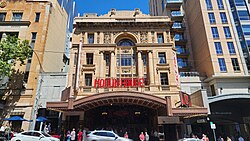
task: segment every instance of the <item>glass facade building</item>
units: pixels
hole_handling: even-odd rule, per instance
[[[249,13],[248,2],[245,0],[229,0],[229,3],[230,7],[234,22],[234,25],[236,29],[241,47],[245,60],[248,70],[249,73],[250,69],[250,18]]]

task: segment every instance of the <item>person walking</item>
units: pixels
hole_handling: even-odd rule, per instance
[[[142,131],[141,134],[139,136],[140,141],[144,141],[145,139],[145,137]]]
[[[145,132],[145,141],[149,141],[149,136],[147,132]]]
[[[83,132],[80,130],[82,129],[80,129],[77,135],[77,141],[82,141],[83,137]]]
[[[128,133],[126,132],[125,131],[124,138],[128,138]]]
[[[229,136],[227,136],[227,140],[225,141],[232,141]]]
[[[73,128],[70,134],[71,141],[75,141],[76,137],[76,135],[75,128]]]
[[[69,132],[68,130],[67,134],[66,138],[67,136],[67,141],[70,141],[71,137],[70,130]]]
[[[240,135],[238,139],[238,141],[244,141],[244,138]]]

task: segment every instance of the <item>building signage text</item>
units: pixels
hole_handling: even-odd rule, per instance
[[[110,88],[127,87],[143,87],[144,85],[144,78],[123,78],[119,79],[111,78],[107,78],[105,79],[95,79],[94,82],[94,87],[97,88]]]

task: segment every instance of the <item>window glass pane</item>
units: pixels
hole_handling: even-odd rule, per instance
[[[177,58],[178,66],[180,68],[186,68],[188,65],[188,60],[184,58]]]
[[[235,50],[233,42],[227,42],[228,49],[230,54],[235,54]]]
[[[0,13],[0,21],[5,21],[6,13]]]
[[[216,23],[216,22],[215,18],[214,13],[208,13],[209,19],[211,24]]]
[[[239,63],[238,62],[237,58],[233,58],[231,59],[234,71],[240,71]]]
[[[92,86],[92,74],[85,74],[85,85],[88,86]]]
[[[231,35],[229,27],[223,27],[225,36],[227,38],[231,38]]]
[[[244,35],[250,35],[250,25],[242,25],[242,28]]]
[[[224,9],[224,6],[222,0],[217,0],[218,8],[219,9]]]
[[[219,68],[220,66],[220,71],[224,72],[227,71],[227,70],[224,58],[218,58]]]
[[[214,46],[215,44],[216,54],[223,54],[222,47],[221,48],[221,43],[220,42],[216,42],[215,41]]]
[[[250,20],[249,13],[248,14],[247,10],[240,10],[238,11],[239,19],[242,20]]]
[[[35,22],[39,22],[40,17],[40,13],[36,13]]]
[[[213,38],[219,38],[218,30],[217,27],[213,27],[211,28],[212,32]]]
[[[126,39],[122,39],[124,40],[119,41],[117,45],[120,46],[135,46],[134,42],[131,42],[133,41]]]
[[[157,34],[157,37],[158,43],[164,43],[163,36],[163,34]]]
[[[227,18],[225,12],[221,12],[220,15],[222,24],[223,23],[228,23]]]
[[[186,48],[184,46],[176,45],[176,53],[179,54],[183,54],[187,53]]]
[[[86,63],[89,64],[93,64],[93,53],[87,53],[86,56]]]
[[[207,10],[211,10],[212,9],[212,5],[211,0],[206,0],[206,2]]]
[[[13,13],[12,21],[21,21],[22,19],[22,17],[23,13]]]
[[[166,62],[166,58],[165,53],[158,53],[159,60],[159,64],[165,64]]]
[[[161,85],[168,85],[168,74],[166,73],[160,73]]]
[[[244,0],[235,0],[235,5],[238,6],[245,6],[245,4]]]
[[[94,42],[94,34],[88,34],[88,42],[89,44],[93,44]]]

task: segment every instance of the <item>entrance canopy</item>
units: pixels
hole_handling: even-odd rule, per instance
[[[103,106],[118,105],[136,105],[146,107],[150,109],[157,110],[163,109],[163,111],[167,111],[173,115],[176,116],[184,116],[202,114],[207,114],[207,108],[201,107],[195,107],[177,108],[173,108],[171,104],[171,97],[170,100],[169,100],[150,94],[143,93],[139,92],[123,91],[117,91],[113,92],[108,92],[96,94],[85,97],[84,97],[70,101],[71,100],[60,102],[47,102],[47,108],[52,110],[59,111],[86,111],[99,107]]]
[[[88,110],[98,107],[108,105],[122,104],[135,105],[139,105],[153,109],[166,108],[166,102],[164,98],[162,98],[149,94],[134,92],[129,92],[117,91],[115,92],[111,92],[95,94],[90,96],[74,100],[72,104],[73,105],[73,110],[87,111]],[[68,109],[68,102],[48,102],[47,104],[47,108],[52,109],[65,111],[72,110],[72,109]]]

